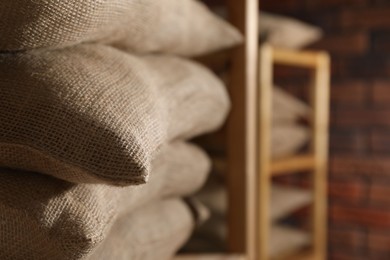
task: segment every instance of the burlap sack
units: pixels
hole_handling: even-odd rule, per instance
[[[298,252],[306,248],[310,245],[310,234],[307,232],[292,228],[286,225],[276,224],[271,226],[269,243],[268,248],[270,252],[270,259],[285,259],[286,255],[291,253]],[[190,252],[193,254],[204,252],[219,252],[228,250],[226,247],[227,243],[226,238],[227,232],[226,225],[224,222],[212,220],[214,221],[205,224],[204,228],[207,228],[215,231],[215,233],[210,234],[200,234],[196,233],[184,247],[184,252]]]
[[[147,206],[123,217],[116,222],[112,228],[107,238],[98,248],[89,259],[92,260],[105,260],[109,259],[122,260],[170,260],[189,237],[194,227],[194,220],[191,212],[186,204],[180,200],[174,199],[161,201]]]
[[[306,189],[291,187],[292,186],[273,184],[271,190],[270,200],[271,199],[269,214],[272,221],[277,221],[289,215],[289,214],[302,207],[309,204],[312,200],[312,195],[310,191]],[[225,183],[221,182],[217,175],[212,174],[203,188],[196,194],[193,197],[202,203],[211,211],[214,216],[222,216],[226,217],[228,206],[228,195]]]
[[[259,32],[261,37],[262,37],[272,45],[276,47],[294,49],[299,49],[304,47],[318,40],[323,36],[323,32],[320,28],[303,22],[292,18],[264,12],[260,12],[259,19]]]
[[[149,183],[141,186],[117,187],[101,184],[73,184],[44,175],[1,169],[0,174],[0,259],[79,259],[86,256],[106,238],[110,228],[115,221],[124,214],[153,201],[172,196],[183,196],[192,193],[203,185],[209,168],[209,161],[202,151],[193,146],[181,143],[177,143],[163,149],[153,164],[153,173]],[[160,213],[157,217],[162,217]]]
[[[271,154],[273,158],[278,158],[287,156],[295,153],[305,145],[307,144],[310,138],[310,132],[308,128],[304,126],[297,124],[286,124],[282,125],[275,125],[272,127],[271,138]]]
[[[12,55],[1,55],[0,63],[0,166],[39,172],[77,183],[106,183],[121,185],[144,183],[150,171],[151,160],[161,144],[177,138],[188,138],[218,128],[223,122],[227,114],[229,106],[228,96],[222,83],[208,70],[192,62],[169,56],[138,57],[126,54],[111,47],[98,45],[87,44],[67,49],[46,52]]]
[[[311,114],[311,108],[307,104],[295,97],[291,95],[281,88],[277,86],[273,86],[272,111],[272,122],[275,124],[283,124],[295,122],[301,119],[308,119]]]
[[[185,252],[200,252],[198,251],[216,252],[226,250],[226,243],[228,232],[227,227],[228,193],[225,184],[220,181],[215,175],[211,175],[206,184],[194,197],[206,206],[210,211],[210,217],[205,224],[196,229],[194,234],[184,248]],[[309,206],[312,201],[312,194],[309,190],[291,187],[284,185],[272,185],[270,196],[270,209],[269,213],[270,221],[275,224],[279,222],[283,218],[305,206]],[[277,249],[277,240],[272,243],[274,243]],[[284,242],[282,237],[277,238]]]
[[[241,41],[241,37],[237,30],[213,14],[199,1],[191,0],[103,0],[99,1],[91,0],[76,1],[46,0],[1,0],[0,5],[0,51],[14,51],[38,48],[58,48],[77,44],[83,42],[99,42],[108,43],[124,49],[142,53],[151,52],[158,52],[171,53],[188,56],[197,55],[235,45]]]

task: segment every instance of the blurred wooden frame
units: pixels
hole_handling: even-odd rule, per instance
[[[327,202],[327,172],[328,150],[329,92],[330,65],[328,53],[320,52],[297,51],[278,49],[265,44],[260,49],[259,94],[259,117],[258,146],[259,150],[258,179],[257,183],[258,197],[257,218],[258,248],[255,259],[263,260],[270,259],[269,254],[270,228],[271,224],[270,217],[270,190],[272,186],[272,177],[277,175],[294,173],[308,170],[312,172],[313,188],[312,236],[313,240],[311,249],[303,252],[294,252],[298,255],[283,254],[283,259],[315,259],[322,260],[326,259]],[[309,94],[312,111],[311,123],[312,139],[311,148],[308,154],[298,155],[283,159],[271,160],[271,138],[272,108],[273,68],[275,64],[306,68],[311,71],[312,83]]]
[[[263,65],[259,71],[258,20],[259,0],[226,0],[230,22],[240,30],[244,37],[244,43],[232,52],[232,66],[229,74],[230,84],[229,88],[232,105],[232,110],[229,117],[227,127],[227,181],[229,201],[228,216],[228,252],[224,254],[198,254],[177,256],[174,260],[263,260],[268,259],[267,243],[269,239],[269,228],[270,222],[268,216],[270,184],[271,176],[275,174],[283,174],[288,170],[301,170],[314,169],[313,181],[315,194],[314,211],[314,247],[309,253],[297,254],[289,259],[325,259],[326,241],[326,190],[327,138],[329,87],[329,59],[325,53],[293,52],[273,49],[268,46],[262,48],[260,62]],[[270,139],[272,84],[272,63],[279,63],[296,66],[302,66],[313,70],[314,87],[311,96],[314,112],[312,121],[314,137],[311,154],[275,162],[270,161]]]
[[[232,108],[227,125],[227,140],[226,140],[228,167],[226,174],[228,191],[228,252],[224,254],[177,256],[175,260],[256,260],[256,230],[255,226],[256,220],[256,172],[257,150],[256,136],[257,120],[257,96],[258,74],[258,20],[259,0],[226,0],[230,22],[241,31],[243,38],[243,44],[233,50],[231,60],[231,70],[229,74],[229,88]]]

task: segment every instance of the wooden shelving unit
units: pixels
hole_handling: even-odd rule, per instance
[[[177,256],[174,260],[269,260],[268,242],[270,238],[270,221],[269,206],[272,177],[300,171],[311,171],[313,178],[313,230],[312,234],[313,242],[311,247],[302,251],[281,255],[279,259],[311,259],[322,260],[326,258],[326,191],[327,149],[328,137],[327,132],[329,104],[329,59],[326,53],[318,52],[295,52],[284,50],[277,50],[265,45],[259,51],[258,40],[258,20],[259,0],[226,0],[231,22],[243,33],[245,41],[243,45],[232,52],[229,90],[232,103],[232,110],[228,119],[227,146],[227,154],[228,160],[226,173],[229,198],[228,223],[228,252],[224,254],[186,255]],[[311,103],[314,112],[311,121],[313,140],[309,153],[272,161],[270,151],[271,119],[272,113],[271,109],[273,74],[273,67],[274,63],[302,67],[312,70],[313,85],[311,95]]]
[[[292,174],[303,171],[308,171],[312,173],[313,202],[312,225],[312,250],[304,253],[306,259],[326,259],[327,192],[328,131],[329,105],[329,56],[323,52],[317,52],[282,50],[264,44],[260,49],[259,114],[260,118],[258,136],[259,157],[258,180],[258,205],[257,209],[259,242],[256,259],[263,260],[270,259],[269,254],[270,229],[271,223],[269,216],[270,202],[270,189],[272,185],[272,177],[287,174]],[[299,155],[277,160],[272,160],[270,143],[271,137],[272,96],[273,80],[273,64],[302,67],[310,70],[312,77],[312,85],[310,89],[310,98],[312,110],[312,118],[310,118],[312,134],[312,141],[310,150],[307,154]],[[283,255],[282,259],[289,259],[290,255]],[[297,256],[291,255],[295,260]]]

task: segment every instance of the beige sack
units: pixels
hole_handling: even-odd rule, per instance
[[[97,42],[109,43],[124,49],[142,53],[151,52],[162,52],[189,56],[202,54],[212,51],[232,46],[240,42],[241,37],[237,30],[213,14],[199,1],[189,0],[100,0],[67,1],[57,0],[1,0],[0,5],[0,51],[9,51],[25,50],[37,48],[58,48],[77,44],[83,42]]]
[[[87,44],[67,49],[38,53],[0,56],[0,162],[0,166],[39,172],[77,183],[108,183],[118,185],[140,184],[146,182],[150,169],[151,161],[159,147],[164,143],[177,138],[189,138],[216,129],[223,123],[229,109],[229,100],[224,86],[210,71],[190,61],[168,56],[135,57],[108,46]]]
[[[109,230],[118,217],[143,205],[166,197],[187,195],[194,192],[202,186],[206,178],[209,166],[208,158],[202,152],[194,146],[178,143],[163,149],[153,165],[154,170],[149,184],[121,188],[100,184],[73,184],[47,176],[28,172],[20,172],[2,169],[0,175],[0,259],[51,259],[62,260],[79,259],[86,256],[106,238]]]
[[[285,124],[281,125],[275,125],[272,127],[271,138],[271,154],[273,158],[279,158],[294,154],[305,145],[307,144],[310,139],[310,133],[309,128],[298,124]]]
[[[160,201],[142,208],[137,211],[124,216],[115,223],[110,232],[107,238],[98,248],[89,259],[92,260],[105,260],[109,259],[122,260],[170,260],[190,236],[194,227],[194,220],[191,212],[186,204],[180,200],[172,199],[170,200]]]
[[[260,12],[259,19],[259,28],[260,36],[265,37],[268,42],[275,47],[293,49],[299,49],[304,47],[322,38],[323,32],[320,28],[289,17],[282,16],[264,12]]]
[[[296,122],[302,119],[308,119],[311,115],[312,110],[309,105],[299,99],[288,93],[280,87],[274,86],[272,90],[273,90],[272,97],[272,122],[276,124],[279,123],[283,124]]]

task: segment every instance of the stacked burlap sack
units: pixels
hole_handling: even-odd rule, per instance
[[[229,100],[223,83],[206,68],[185,58],[233,46],[241,41],[240,34],[228,24],[215,16],[197,0],[160,0],[62,1],[5,0],[0,3],[0,165],[0,259],[169,259],[189,237],[196,223],[203,215],[196,204],[189,204],[180,199],[193,193],[203,185],[210,167],[209,159],[202,150],[186,141],[196,136],[215,130],[223,124],[229,110]]]

